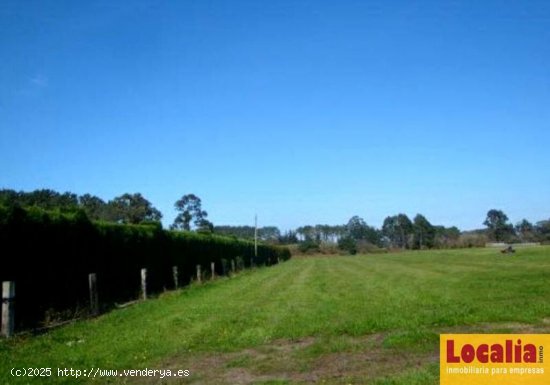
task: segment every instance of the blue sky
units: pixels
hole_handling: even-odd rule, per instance
[[[525,217],[532,221],[550,218],[550,3],[546,1],[125,1],[5,1],[0,2],[0,187],[21,190],[44,188],[97,195],[107,200],[126,192],[140,192],[163,212],[165,225],[174,219],[173,203],[186,193],[197,193],[214,224],[252,224],[256,212],[261,225],[275,225],[285,229],[315,223],[342,224],[355,214],[378,228],[387,215],[423,213],[432,223],[468,229],[480,228],[489,208],[503,209],[514,223]]]

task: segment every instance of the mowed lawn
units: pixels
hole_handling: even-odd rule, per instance
[[[495,249],[476,249],[408,252],[359,256],[313,257],[294,259],[276,266],[240,273],[234,276],[164,294],[157,298],[86,321],[81,321],[40,336],[21,336],[8,341],[0,340],[0,384],[84,383],[179,384],[438,384],[439,334],[444,332],[521,333],[550,333],[550,247],[517,249],[515,255],[505,256]],[[58,376],[57,368],[70,368],[89,371],[93,369],[152,369],[189,370],[189,377],[120,377],[80,378]],[[52,368],[52,376],[47,378],[12,377],[9,372],[13,368]]]

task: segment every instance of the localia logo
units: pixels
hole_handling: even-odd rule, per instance
[[[497,384],[502,385],[511,384],[518,385],[522,384],[535,385],[550,383],[550,368],[545,359],[545,351],[550,345],[550,334],[441,334],[440,339],[440,385],[482,384],[486,385]]]

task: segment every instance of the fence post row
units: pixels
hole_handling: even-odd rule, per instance
[[[1,330],[1,335],[7,337],[14,335],[14,322],[15,282],[11,281],[4,281],[2,284],[2,307]],[[99,305],[97,281],[97,275],[91,272],[88,276],[88,280],[90,300],[90,306],[91,314],[95,316],[99,314]],[[147,268],[141,268],[141,286],[143,300],[147,299]],[[179,275],[177,266],[173,266],[172,269],[174,283],[174,287],[177,289],[179,285]],[[202,283],[201,265],[196,265],[197,282]],[[215,262],[211,262],[211,267],[212,279],[216,278],[215,266]],[[231,270],[234,274],[236,270],[236,263],[233,258],[231,261]],[[254,259],[251,257],[251,266],[254,267]],[[277,262],[281,263],[279,257]]]
[[[97,277],[95,273],[90,273],[88,276],[89,289],[90,299],[90,303],[91,315],[95,316],[99,314],[99,303],[98,298],[97,281]]]
[[[2,310],[1,331],[2,335],[8,338],[14,334],[14,325],[15,327],[14,318],[15,283],[16,282],[10,281],[5,281],[2,285]]]

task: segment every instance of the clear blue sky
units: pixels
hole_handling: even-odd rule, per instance
[[[174,219],[173,203],[185,193],[199,194],[214,224],[252,224],[256,212],[261,225],[276,225],[283,229],[317,223],[340,224],[357,214],[378,228],[387,215],[423,213],[432,223],[468,229],[481,227],[486,213],[491,208],[503,209],[514,223],[525,217],[532,221],[550,218],[550,1],[441,1],[47,1],[0,1],[0,188],[31,190],[39,188],[94,194],[106,200],[126,192],[140,192],[163,212],[165,225]]]

